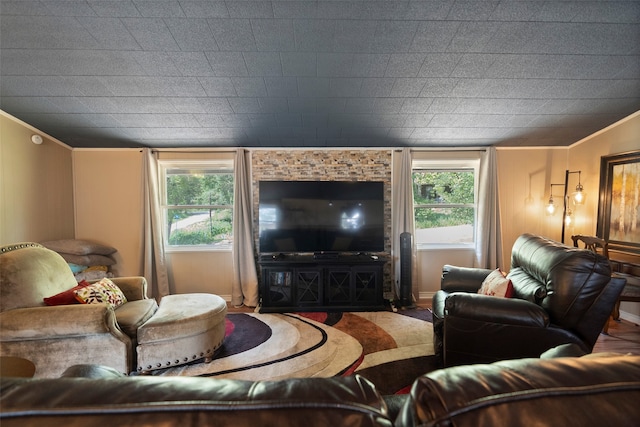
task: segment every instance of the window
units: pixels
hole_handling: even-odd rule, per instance
[[[440,244],[468,246],[473,245],[475,241],[475,236],[477,212],[477,182],[479,161],[438,161],[438,162],[414,161],[412,174],[413,182],[415,231],[415,241],[418,246]]]
[[[163,201],[162,205],[165,222],[165,243],[168,250],[184,248],[199,247],[226,249],[231,249],[232,236],[234,184],[233,177],[233,161],[202,162],[194,163],[169,161],[171,162],[160,162]]]

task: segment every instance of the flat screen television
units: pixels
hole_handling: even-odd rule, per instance
[[[352,252],[384,252],[384,197],[383,182],[327,181],[259,181],[259,249],[261,253],[310,253],[329,252],[333,253]]]

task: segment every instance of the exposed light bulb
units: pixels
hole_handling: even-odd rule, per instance
[[[572,195],[573,200],[575,204],[579,205],[583,204],[585,200],[585,196],[586,196],[583,190],[583,186],[579,183],[576,187],[576,190]]]
[[[546,206],[547,215],[554,215],[555,213],[556,208],[552,197],[550,197],[547,207]]]

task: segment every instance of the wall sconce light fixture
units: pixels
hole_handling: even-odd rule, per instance
[[[568,205],[569,200],[573,201],[574,205],[579,205],[583,204],[586,196],[583,190],[583,187],[580,181],[580,177],[581,171],[572,171],[566,170],[565,175],[565,180],[564,184],[550,184],[550,194],[549,201],[546,207],[546,211],[547,215],[555,215],[556,207],[553,197],[553,186],[564,186],[562,226],[561,237],[561,242],[564,244],[565,228],[571,224],[573,219],[573,213],[571,209]],[[579,181],[576,187],[576,191],[571,194],[571,198],[568,197],[568,183],[569,175],[575,173],[579,173]]]

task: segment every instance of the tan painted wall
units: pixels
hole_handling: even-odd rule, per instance
[[[112,269],[115,274],[121,276],[140,275],[142,270],[142,240],[143,208],[142,153],[138,150],[95,150],[75,149],[73,153],[76,220],[75,233],[77,238],[90,240],[112,246],[119,250],[113,255],[117,263]]]
[[[73,175],[71,157],[71,149],[47,136],[28,125],[2,112],[0,116],[0,245],[29,241],[39,242],[74,237],[73,183]],[[41,134],[44,140],[41,145],[34,145],[29,138],[35,133]]]
[[[586,173],[586,177],[582,183],[585,189],[589,189],[589,196],[586,201],[584,214],[586,218],[579,231],[582,234],[595,235],[597,228],[598,202],[598,194],[601,156],[640,150],[640,112],[637,112],[618,124],[595,134],[579,143],[569,148],[570,170],[581,170],[584,178]],[[640,321],[640,305],[636,302],[624,302],[620,304],[624,315],[635,316],[628,320]],[[613,251],[609,254],[611,258],[620,259],[640,263],[640,256],[617,253]]]
[[[212,293],[222,296],[226,301],[231,301],[231,291],[233,278],[232,261],[232,251],[208,251],[206,252],[176,252],[167,254],[170,284],[173,293],[182,293],[197,292]]]
[[[551,183],[564,183],[564,177],[566,166],[566,149],[506,149],[497,151],[500,209],[502,228],[503,258],[503,267],[508,270],[510,263],[510,255],[513,244],[518,236],[526,232],[541,235],[559,241],[561,236],[561,212],[553,216],[547,216],[545,212],[545,206],[548,202]],[[563,187],[556,187],[554,189],[554,198],[557,204],[562,204]]]

